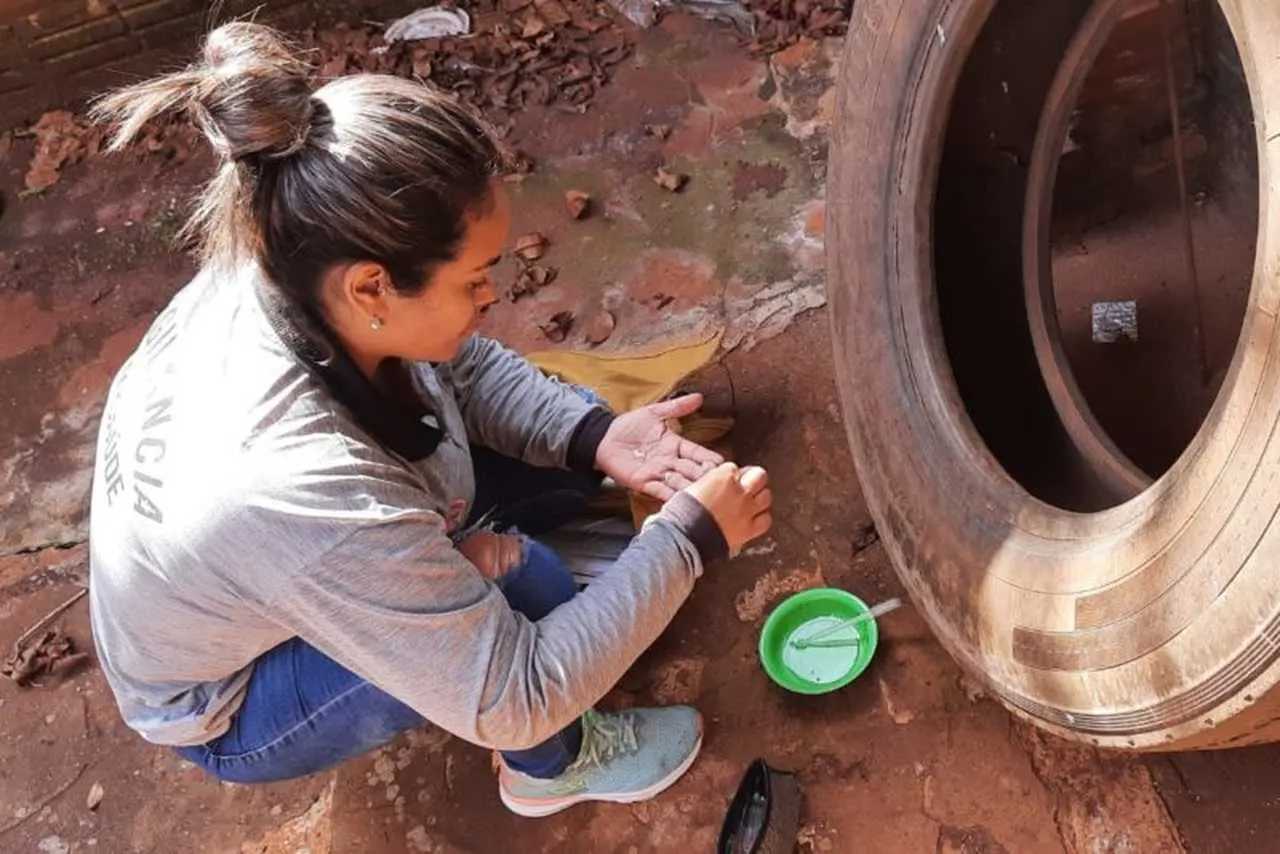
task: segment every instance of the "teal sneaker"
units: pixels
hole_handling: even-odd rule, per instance
[[[702,718],[696,710],[684,705],[663,708],[635,709],[613,714],[590,711],[583,715],[583,743],[578,759],[559,777],[548,779],[531,778],[502,765],[499,774],[500,795],[504,804],[516,814],[527,817],[549,816],[578,803],[593,801],[621,803],[633,803],[649,799],[663,792],[683,776],[697,758],[702,742]]]

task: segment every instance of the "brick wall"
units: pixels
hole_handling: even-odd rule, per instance
[[[213,4],[183,0],[0,0],[0,130],[26,121],[53,107],[76,104],[100,91],[162,69],[180,66],[190,60],[199,35],[218,23],[259,10],[255,18],[288,29],[300,29],[314,23],[389,19],[424,4],[405,0],[348,0],[344,3],[321,0],[226,0]]]

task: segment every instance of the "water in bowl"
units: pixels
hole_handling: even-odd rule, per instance
[[[856,626],[846,626],[823,637],[823,641],[848,641],[848,646],[798,649],[794,642],[807,639],[847,621],[846,617],[822,616],[810,619],[796,627],[785,640],[782,657],[783,664],[797,676],[815,684],[825,684],[836,681],[845,675],[857,660],[860,642]]]

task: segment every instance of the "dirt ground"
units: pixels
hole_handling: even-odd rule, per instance
[[[1280,781],[1275,748],[1158,758],[1111,756],[1048,739],[1018,723],[964,679],[910,607],[884,618],[882,647],[870,671],[847,689],[825,698],[798,698],[773,687],[757,665],[755,646],[764,615],[786,593],[821,584],[843,587],[874,601],[901,592],[883,551],[871,537],[835,401],[822,272],[824,143],[834,102],[831,80],[839,43],[805,42],[767,60],[749,59],[725,31],[678,15],[642,36],[639,49],[585,115],[532,110],[519,117],[514,138],[536,161],[535,172],[513,187],[518,233],[536,228],[548,236],[558,279],[535,296],[494,310],[488,331],[525,350],[551,347],[537,326],[561,310],[585,319],[607,308],[618,328],[602,349],[630,352],[724,331],[724,352],[692,383],[737,415],[735,455],[770,468],[780,508],[775,532],[739,560],[709,573],[670,629],[605,701],[613,707],[655,702],[694,702],[708,719],[704,754],[684,781],[655,801],[634,806],[586,806],[540,821],[522,820],[503,810],[487,753],[432,730],[411,733],[385,750],[318,778],[264,787],[220,786],[169,751],[144,744],[121,724],[102,677],[93,667],[56,687],[21,690],[0,681],[0,851],[81,854],[92,852],[347,854],[478,852],[647,852],[712,850],[725,809],[741,774],[757,755],[798,774],[807,798],[799,850],[806,852],[946,852],[950,854],[1265,851],[1280,834]],[[0,368],[0,644],[7,644],[85,583],[85,503],[100,407],[110,377],[193,267],[172,245],[184,202],[210,168],[203,155],[174,166],[157,157],[85,163],[37,198],[17,199],[30,144],[19,143],[0,162]],[[564,214],[564,193],[571,188],[592,194],[592,214],[579,223]],[[69,611],[62,625],[86,650],[92,648],[83,601]],[[661,165],[691,176],[682,193],[668,193],[651,179]],[[585,347],[583,321],[560,347]],[[102,802],[91,810],[86,799],[100,785]]]

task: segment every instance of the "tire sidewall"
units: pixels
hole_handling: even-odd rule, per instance
[[[1280,354],[1275,327],[1277,244],[1268,194],[1262,196],[1255,286],[1236,355],[1218,400],[1190,447],[1165,477],[1129,503],[1101,513],[1073,514],[1037,501],[1009,477],[988,451],[968,417],[947,363],[933,286],[931,208],[955,82],[995,0],[866,0],[856,6],[842,68],[828,186],[829,228],[828,261],[837,375],[849,437],[864,493],[898,572],[943,645],[1012,709],[1065,736],[1125,748],[1195,747],[1257,735],[1265,709],[1239,714],[1250,706],[1270,706],[1277,674],[1275,649],[1258,649],[1259,638],[1280,637],[1280,586],[1271,582],[1280,547],[1270,523],[1280,505],[1280,457],[1273,434],[1280,417]],[[1223,5],[1246,68],[1259,125],[1260,186],[1267,188],[1280,141],[1266,141],[1265,128],[1277,128],[1278,73],[1255,62],[1255,44],[1280,32],[1280,13],[1264,0],[1230,0]],[[1230,721],[1251,721],[1243,734]]]

